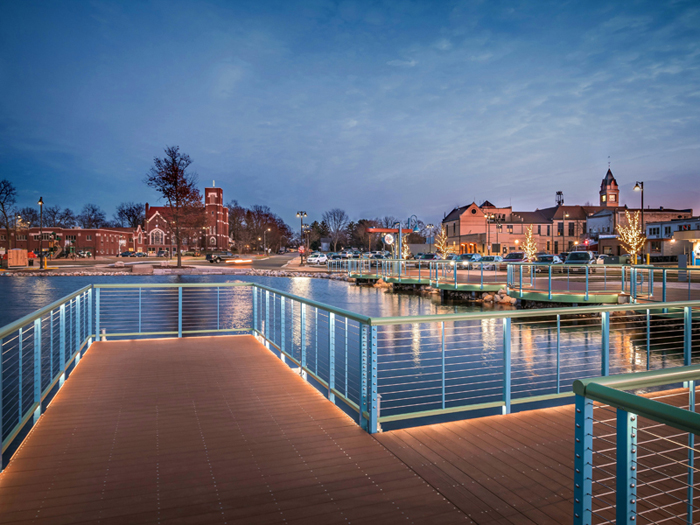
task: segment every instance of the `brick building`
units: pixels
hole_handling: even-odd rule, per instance
[[[57,257],[65,253],[88,251],[97,256],[114,256],[126,251],[143,251],[143,234],[140,226],[135,230],[128,228],[106,228],[92,229],[43,227],[43,248],[45,252],[53,246],[53,256]],[[0,231],[0,244],[5,250],[11,244],[12,248],[26,249],[38,253],[42,245],[41,236],[41,227],[32,227],[27,229],[10,230],[10,243],[8,244],[7,234],[5,230]]]
[[[228,222],[228,210],[223,203],[223,189],[212,186],[204,189],[204,213],[206,217],[204,221],[205,226],[200,229],[192,229],[183,233],[182,246],[183,251],[206,250],[216,251],[229,249]],[[168,224],[170,219],[170,208],[166,206],[151,207],[147,202],[145,212],[145,250],[152,254],[164,251],[173,254],[176,250],[175,236],[171,232]]]

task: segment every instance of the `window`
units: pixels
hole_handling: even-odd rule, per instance
[[[66,237],[65,237],[67,241],[76,241],[76,235],[66,235]]]
[[[667,237],[671,236],[672,231],[671,233],[672,228],[670,226],[666,226],[665,228],[664,226],[664,236]]]
[[[541,225],[538,225],[537,230],[537,234],[540,235],[541,235]]]
[[[574,236],[575,234],[575,223],[573,222],[569,222],[568,227],[568,235],[570,236]]]
[[[150,244],[156,245],[164,243],[163,234],[164,233],[159,230],[155,230],[151,232],[150,237]]]
[[[513,225],[507,225],[507,233],[511,233],[512,235],[513,231]]]
[[[457,234],[456,233],[456,223],[453,223],[453,235]]]
[[[661,251],[661,241],[653,241],[649,244],[651,244],[651,250],[654,251]]]
[[[615,202],[616,200],[616,196],[615,194],[611,194],[609,197],[609,201],[611,202]]]
[[[27,239],[27,235],[25,234],[18,234],[17,239],[19,241],[26,241]]]
[[[574,246],[573,241],[568,241],[568,251],[573,251]]]
[[[92,235],[87,235],[86,238],[87,241],[91,241],[92,239]]]
[[[3,234],[1,234],[0,237],[0,241],[4,241],[6,240],[6,236]]]
[[[562,222],[558,222],[557,227],[557,236],[563,236],[564,232],[564,223]]]
[[[606,195],[603,195],[601,198],[602,202],[606,202]]]
[[[554,241],[554,252],[555,254],[559,252],[559,241]]]
[[[550,249],[550,241],[547,241],[546,245],[546,249],[549,253]]]
[[[551,225],[547,225],[547,236],[550,236],[551,235],[550,226]]]

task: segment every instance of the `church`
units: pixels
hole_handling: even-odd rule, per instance
[[[204,189],[204,212],[203,228],[187,230],[182,240],[182,251],[224,251],[229,249],[229,232],[228,209],[224,204],[223,189],[213,186]],[[150,206],[146,202],[145,209],[145,241],[144,250],[153,255],[163,252],[174,256],[176,249],[176,242],[169,226],[169,221],[171,217],[170,208],[166,206]]]

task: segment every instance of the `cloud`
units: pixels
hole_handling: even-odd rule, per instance
[[[391,66],[400,67],[406,67],[411,68],[417,65],[417,61],[413,59],[409,60],[396,60],[388,61],[387,64]]]

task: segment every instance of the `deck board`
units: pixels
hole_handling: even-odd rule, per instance
[[[572,405],[391,431],[371,436],[251,336],[212,337],[94,343],[0,477],[0,523],[198,524],[203,523],[253,524],[418,523],[424,524],[543,525],[571,522],[573,503],[574,412]]]

